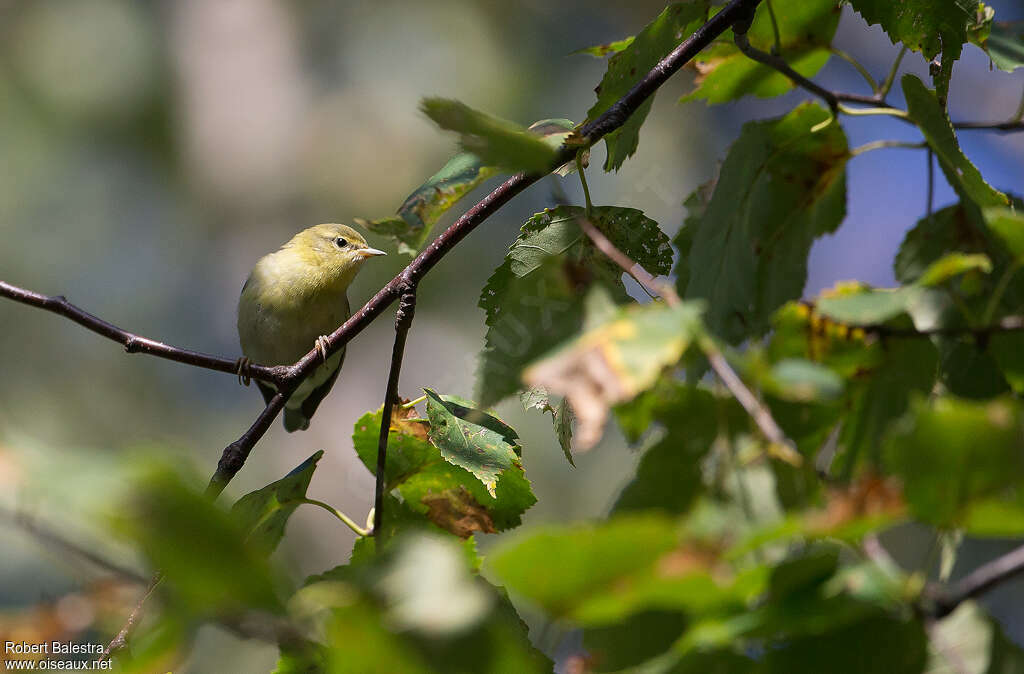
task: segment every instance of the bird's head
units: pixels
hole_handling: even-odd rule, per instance
[[[363,236],[350,226],[339,224],[321,224],[309,228],[297,234],[285,247],[301,254],[306,264],[314,265],[325,277],[341,281],[347,285],[366,259],[387,254],[383,251],[369,247]]]

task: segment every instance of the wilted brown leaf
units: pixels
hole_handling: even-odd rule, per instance
[[[467,538],[477,532],[486,533],[498,533],[488,512],[462,485],[456,489],[447,489],[440,494],[430,494],[422,498],[422,503],[428,507],[427,518],[437,525],[461,538]]]

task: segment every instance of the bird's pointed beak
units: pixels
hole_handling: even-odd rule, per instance
[[[366,258],[376,256],[383,256],[388,254],[383,251],[377,249],[366,247],[368,248],[359,249],[358,252],[359,255]]]

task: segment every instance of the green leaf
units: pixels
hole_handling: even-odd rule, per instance
[[[517,450],[518,445],[516,433],[494,417],[474,408],[462,405],[457,402],[443,400],[432,389],[424,389],[427,398],[426,409],[430,424],[429,439],[447,461],[472,473],[482,482],[491,496],[495,498],[497,481],[504,471],[514,466],[521,468]],[[503,429],[495,430],[495,422],[502,425]]]
[[[709,570],[716,556],[697,542],[686,544],[673,520],[650,513],[616,517],[602,524],[547,527],[499,544],[486,560],[487,565],[507,587],[538,605],[554,617],[570,619],[584,626],[608,625],[645,610],[657,609],[702,611],[734,604],[759,583],[732,586],[725,580],[713,581]]]
[[[978,0],[906,0],[902,3],[889,0],[851,0],[852,5],[862,16],[868,24],[880,24],[894,44],[901,42],[911,50],[921,53],[926,61],[931,61],[941,53],[941,69],[935,79],[944,100],[953,64],[961,55],[963,44],[968,41],[968,32],[978,23],[980,6]]]
[[[957,276],[976,271],[987,274],[992,271],[992,263],[986,255],[951,252],[932,262],[918,274],[915,269],[916,279],[912,284],[894,289],[873,289],[861,285],[844,287],[844,292],[822,296],[816,303],[815,307],[822,314],[833,320],[850,325],[880,325],[904,313],[913,313],[916,306],[927,299],[926,288],[944,283]]]
[[[758,382],[764,391],[785,400],[795,402],[807,402],[836,399],[842,394],[844,386],[843,379],[831,369],[805,359],[787,358],[774,363],[769,371],[758,377]]]
[[[1017,402],[1006,397],[986,402],[971,402],[943,396],[930,403],[921,397],[914,400],[909,414],[889,435],[885,448],[886,463],[903,481],[906,500],[913,513],[923,521],[945,528],[959,527],[971,523],[970,508],[976,502],[1004,496],[1024,479],[1024,454],[1020,451],[1024,422]]]
[[[709,10],[709,2],[705,0],[696,0],[686,3],[674,3],[665,8],[659,16],[642,30],[630,44],[609,59],[607,71],[596,90],[598,97],[597,102],[587,111],[588,120],[594,120],[606,111],[682,41],[704,23]],[[649,111],[653,100],[653,95],[633,113],[623,126],[603,137],[608,151],[604,171],[618,170],[624,161],[635,153],[639,140],[639,131]]]
[[[1024,394],[1024,332],[1008,332],[991,335],[988,345],[988,351],[992,355],[1007,383],[1017,395]]]
[[[484,161],[472,153],[464,152],[452,157],[445,166],[409,195],[398,210],[397,216],[370,221],[357,218],[355,222],[373,232],[389,237],[395,242],[399,253],[413,256],[422,248],[439,218],[467,194],[485,181],[499,172],[499,167],[485,165]],[[569,119],[546,119],[534,123],[527,130],[557,150],[571,135],[576,125]],[[556,172],[564,176],[564,167]],[[565,166],[574,166],[572,162]]]
[[[567,400],[563,397],[556,407],[552,405],[547,391],[540,387],[524,390],[519,396],[525,410],[534,408],[546,413],[550,413],[558,442],[569,464],[575,468],[572,452],[572,439],[574,416]]]
[[[244,496],[237,501],[232,508],[231,515],[237,519],[243,530],[248,531],[250,539],[265,547],[268,553],[275,549],[284,535],[286,525],[290,516],[306,497],[306,492],[317,464],[324,452],[320,450],[314,454],[283,478]]]
[[[464,538],[478,532],[491,533],[520,525],[522,513],[537,501],[517,460],[503,471],[492,493],[473,473],[446,460],[439,449],[427,441],[431,428],[427,423],[409,418],[392,419],[389,435],[385,488],[389,492],[396,490],[406,508],[445,530]],[[365,413],[356,423],[353,432],[353,444],[360,459],[371,472],[375,472],[378,437],[382,412]],[[416,410],[406,410],[411,418]],[[385,522],[391,516],[385,509]]]
[[[548,173],[551,169],[558,152],[551,145],[517,124],[473,109],[458,101],[439,98],[426,98],[421,103],[421,110],[443,129],[454,131],[460,134],[460,144],[465,151],[477,156],[487,165],[511,171],[524,171],[534,173]]]
[[[984,208],[983,215],[987,226],[998,235],[1012,256],[1019,262],[1024,262],[1024,216],[1009,208]]]
[[[712,446],[719,431],[718,423],[726,405],[707,390],[675,382],[662,386],[650,395],[651,413],[638,427],[645,430],[658,421],[665,427],[664,435],[642,455],[634,478],[622,490],[612,511],[618,513],[633,511],[662,510],[668,513],[683,513],[688,511],[703,490],[702,460]],[[625,410],[621,406],[617,411],[621,424]]]
[[[680,295],[685,294],[690,278],[690,257],[695,234],[710,202],[716,183],[715,179],[701,185],[685,199],[684,204],[687,214],[681,227],[674,238],[673,243],[679,252],[674,272],[676,279],[676,287]]]
[[[821,297],[815,304],[815,308],[822,314],[836,321],[852,325],[879,325],[906,312],[911,305],[921,297],[921,289],[914,285],[893,289],[872,289],[864,287],[861,292],[832,296]]]
[[[154,569],[159,569],[164,577],[161,587],[170,593],[177,605],[190,614],[202,616],[258,610],[281,612],[284,608],[278,596],[278,578],[267,559],[266,548],[248,541],[249,532],[241,527],[236,519],[217,506],[197,488],[170,469],[155,469],[134,483],[129,497],[125,499],[115,524],[118,530],[136,545]]]
[[[1006,195],[994,189],[985,182],[977,169],[966,157],[961,150],[948,117],[934,94],[915,75],[907,74],[901,80],[910,118],[917,124],[929,145],[934,152],[947,179],[962,199],[974,202],[978,207],[1005,206],[1009,203]]]
[[[617,301],[629,301],[621,280],[622,270],[603,255],[580,229],[576,221],[585,214],[581,207],[564,206],[537,214],[524,224],[519,238],[513,243],[505,260],[490,277],[481,294],[479,305],[486,313],[487,332],[478,370],[477,399],[489,406],[521,389],[521,373],[524,367],[578,332],[583,324],[582,298],[589,287],[599,285],[609,288]],[[654,222],[635,209],[612,207],[594,207],[591,222],[606,235],[616,247],[653,274],[667,274],[671,267],[672,249],[668,239]]]
[[[682,98],[681,102],[703,99],[712,104],[727,102],[749,94],[764,98],[778,96],[792,90],[795,85],[788,77],[769,67],[752,60],[742,53],[734,43],[730,31],[722,40],[703,52],[696,59],[695,68],[698,73],[693,91]],[[776,16],[779,38],[779,55],[796,71],[807,78],[813,77],[827,62],[831,53],[829,49],[841,14],[839,4],[834,0],[777,0],[771,4]],[[766,52],[773,52],[776,46],[775,33],[766,2],[759,4],[747,36],[752,46]]]
[[[707,210],[696,226],[689,258],[689,280],[685,296],[707,300],[707,324],[713,333],[733,343],[767,330],[772,313],[785,302],[800,296],[806,280],[806,260],[814,239],[836,229],[845,215],[845,163],[849,156],[846,138],[839,125],[832,124],[812,134],[812,127],[829,118],[829,113],[814,104],[803,104],[781,119],[746,123],[738,140],[731,146]]]
[[[619,53],[631,45],[635,38],[633,35],[619,40],[579,49],[569,53],[572,54],[584,54],[599,58],[604,58]]]
[[[1002,21],[992,23],[989,30],[989,35],[978,44],[986,51],[995,66],[1001,70],[1012,73],[1016,68],[1024,67],[1024,21]]]
[[[638,613],[617,624],[585,629],[583,635],[583,642],[593,663],[591,671],[602,672],[620,671],[666,652],[684,631],[688,621],[687,616],[679,611],[651,611]]]
[[[600,439],[609,408],[614,405],[629,400],[653,385],[663,371],[678,362],[692,341],[701,334],[700,316],[703,306],[698,302],[686,302],[673,306],[659,302],[642,305],[634,305],[616,312],[601,322],[588,318],[588,323],[596,323],[582,334],[542,359],[530,365],[523,373],[523,382],[532,387],[539,386],[566,397],[572,406],[578,423],[577,432],[578,447],[585,449],[590,448]],[[591,295],[604,291],[594,290]]]

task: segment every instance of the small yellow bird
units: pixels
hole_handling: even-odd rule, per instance
[[[257,262],[243,287],[239,301],[237,325],[243,355],[249,360],[267,366],[292,364],[316,346],[325,355],[325,362],[303,381],[289,399],[284,410],[284,427],[290,432],[308,428],[311,417],[336,380],[344,359],[344,348],[327,359],[324,338],[351,316],[346,290],[367,258],[387,254],[368,246],[364,238],[352,228],[342,224],[320,224],[298,233],[279,250],[264,257]],[[257,382],[265,401],[269,402],[277,391],[270,385]]]

